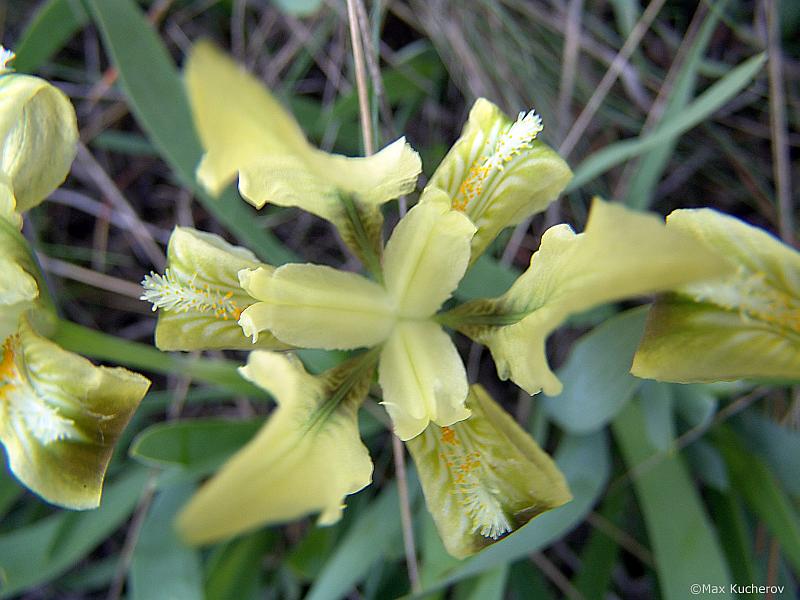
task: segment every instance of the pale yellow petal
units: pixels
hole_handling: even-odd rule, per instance
[[[543,388],[547,394],[559,394],[561,386],[546,364],[544,346],[547,336],[570,315],[606,302],[671,289],[691,281],[717,276],[730,270],[726,263],[687,234],[667,228],[660,218],[651,214],[636,213],[618,205],[595,200],[585,232],[579,235],[566,225],[553,226],[544,234],[539,251],[534,254],[529,268],[503,297],[492,300],[480,300],[465,304],[452,312],[453,320],[448,322],[476,340],[486,344],[491,350],[501,377],[509,378],[533,395]]]
[[[260,301],[243,312],[240,322],[246,333],[252,335],[259,331],[270,330],[280,341],[297,346],[328,349],[348,349],[377,345],[387,338],[395,320],[392,305],[383,287],[357,274],[338,270],[325,266],[306,264],[287,264],[270,273],[263,270],[241,273],[243,288]]]
[[[368,391],[375,359],[364,355],[317,378],[308,375],[298,361],[283,355],[262,351],[252,352],[242,374],[274,395],[280,405],[255,438],[226,463],[222,468],[192,499],[179,516],[178,529],[186,540],[195,544],[209,543],[265,525],[293,520],[312,513],[321,513],[321,523],[333,523],[341,513],[345,497],[365,487],[371,482],[372,462],[358,435],[357,410]]]
[[[471,412],[464,405],[468,389],[466,374],[462,361],[450,337],[435,323],[423,321],[407,321],[398,323],[381,352],[379,370],[379,382],[383,391],[383,403],[392,418],[396,434],[403,440],[411,439],[424,430],[431,421],[441,425],[448,425],[467,418]]]
[[[441,304],[449,298],[463,276],[469,262],[470,242],[476,227],[462,214],[450,209],[446,196],[439,191],[439,201],[432,200],[417,205],[398,223],[386,247],[384,258],[384,277],[386,286],[396,305],[400,315],[410,318],[424,318],[434,314]]]
[[[800,381],[800,334],[790,332],[731,310],[726,310],[710,303],[694,303],[674,294],[658,300],[651,309],[643,340],[635,355],[631,371],[637,377],[682,383],[696,383],[754,378],[759,379],[770,378]]]
[[[0,256],[0,343],[17,330],[20,316],[26,311],[32,307],[39,294],[38,286],[35,279],[15,262]]]
[[[21,216],[16,209],[16,200],[13,194],[10,180],[0,172],[0,218],[12,224],[16,229],[22,229],[22,220]]]
[[[420,156],[401,138],[370,157],[353,158],[322,152],[309,145],[299,125],[262,84],[211,44],[202,42],[192,48],[185,70],[186,82],[195,121],[206,153],[198,169],[198,179],[216,195],[239,174],[240,190],[245,198],[259,208],[268,202],[283,206],[296,206],[333,222],[341,229],[342,209],[337,196],[342,193],[352,195],[359,202],[374,207],[413,190],[421,168]]]
[[[73,107],[66,95],[43,79],[31,76],[9,73],[0,77],[0,171],[11,184],[16,200],[16,209],[21,213],[40,203],[63,182],[67,175],[75,155],[78,134],[76,117]]]
[[[192,47],[184,69],[185,80],[195,123],[206,153],[198,169],[198,178],[213,194],[218,195],[236,176],[240,169],[263,155],[280,154],[286,151],[308,151],[305,136],[296,121],[266,89],[263,85],[212,44],[208,42],[199,42]]]

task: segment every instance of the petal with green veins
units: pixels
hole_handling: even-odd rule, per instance
[[[44,80],[33,76],[5,73],[0,78],[0,170],[10,182],[16,199],[17,209],[21,214],[43,201],[66,178],[75,155],[78,136],[76,116],[70,100],[59,90]]]
[[[198,180],[215,195],[238,175],[241,194],[258,209],[268,202],[281,206],[296,206],[331,222],[336,226],[345,242],[353,248],[362,260],[368,260],[367,254],[380,252],[382,216],[378,206],[413,190],[422,167],[418,154],[401,138],[372,156],[361,158],[350,158],[323,152],[309,145],[295,120],[257,80],[243,71],[229,58],[210,44],[201,42],[192,48],[185,70],[186,83],[195,121],[206,153],[198,169]],[[346,197],[353,200],[355,216],[342,199]],[[362,230],[366,232],[368,240],[358,239]]]
[[[264,351],[254,351],[241,371],[244,376],[274,395],[279,406],[254,439],[228,461],[214,477],[201,488],[179,515],[177,526],[184,539],[193,544],[209,543],[269,524],[289,521],[313,513],[320,513],[319,524],[332,524],[340,518],[346,495],[357,492],[371,482],[372,464],[367,450],[359,438],[356,412],[368,392],[374,369],[375,353],[365,353],[319,376],[310,376],[295,357]]]
[[[466,406],[473,412],[471,417],[448,427],[439,427],[432,424],[421,434],[406,443],[416,465],[428,508],[432,515],[448,552],[458,558],[465,558],[514,531],[535,517],[572,499],[565,479],[553,461],[536,443],[480,386],[473,385]]]
[[[18,332],[5,339],[0,374],[0,438],[7,452],[11,471],[26,486],[49,502],[73,509],[86,509],[98,506],[105,472],[116,442],[150,384],[146,378],[121,368],[96,367],[84,358],[64,350],[53,343],[37,335],[23,318]]]
[[[167,268],[164,275],[154,274],[145,277],[143,283],[144,291],[142,299],[151,302],[154,310],[159,309],[158,322],[155,333],[156,346],[162,350],[251,349],[254,343],[241,330],[238,320],[245,309],[257,301],[239,285],[238,272],[244,269],[259,268],[271,270],[270,266],[260,263],[249,250],[231,245],[219,236],[185,227],[175,227],[169,242]],[[266,333],[258,339],[258,348],[283,349],[287,346]]]
[[[497,106],[480,97],[473,106],[467,123],[461,135],[435,172],[423,194],[422,202],[428,198],[427,193],[434,188],[442,189],[451,199],[453,208],[464,212],[478,228],[472,243],[472,263],[476,260],[502,229],[519,223],[528,217],[544,210],[564,189],[572,176],[569,167],[559,155],[536,138],[542,128],[541,119],[532,111],[520,114],[516,121],[512,121]]]
[[[644,338],[635,356],[632,371],[637,376],[681,383],[754,378],[781,378],[800,381],[800,254],[763,230],[711,209],[676,210],[667,219],[669,229],[689,234],[735,266],[728,276],[686,285],[658,299],[649,314]]]
[[[394,323],[394,310],[388,295],[382,286],[354,273],[341,271],[325,266],[309,264],[286,264],[271,272],[261,269],[243,271],[240,275],[243,287],[260,301],[241,313],[240,324],[247,335],[256,337],[263,331],[271,331],[276,338],[288,344],[311,348],[343,350],[377,345],[387,338]]]
[[[406,441],[421,433],[431,421],[444,426],[467,418],[470,413],[464,406],[468,388],[466,373],[460,357],[450,337],[435,323],[428,321],[404,321],[398,323],[381,351],[379,367],[379,380],[383,393],[383,402],[393,422],[396,435]]]
[[[469,262],[470,244],[475,228],[464,215],[450,209],[447,196],[439,191],[438,200],[415,206],[397,225],[386,247],[383,264],[385,284],[397,307],[400,315],[407,318],[425,318],[431,315],[449,298],[463,276]]]
[[[547,364],[545,346],[546,337],[570,315],[610,301],[672,289],[688,282],[718,276],[729,271],[727,263],[686,233],[667,228],[662,220],[654,215],[634,212],[619,205],[606,203],[596,199],[593,204],[585,232],[577,235],[568,225],[557,225],[545,232],[540,248],[532,257],[530,267],[502,297],[470,302],[443,316],[444,321],[491,349],[501,379],[510,379],[531,394],[542,390],[549,395],[559,394],[562,386]]]

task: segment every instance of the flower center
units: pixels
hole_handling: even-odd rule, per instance
[[[473,213],[480,209],[476,207],[477,201],[486,186],[487,182],[496,174],[503,171],[507,164],[524,150],[532,147],[532,143],[543,129],[542,120],[532,109],[529,113],[520,112],[516,121],[510,125],[507,131],[499,135],[491,153],[481,155],[472,165],[465,179],[460,186],[457,194],[452,203],[452,208],[459,211]]]
[[[473,531],[479,532],[482,536],[495,539],[511,531],[512,527],[497,496],[500,491],[487,487],[485,467],[481,461],[481,454],[473,448],[467,436],[459,437],[455,429],[446,426],[441,428],[441,452],[440,457],[444,460],[461,501],[472,522]]]
[[[198,312],[211,315],[215,318],[225,320],[238,320],[242,311],[232,299],[234,295],[232,291],[223,292],[207,284],[201,286],[195,285],[196,273],[189,282],[180,280],[169,268],[163,275],[152,272],[143,279],[144,294],[140,298],[153,304],[153,311],[160,308],[167,311],[182,312]]]

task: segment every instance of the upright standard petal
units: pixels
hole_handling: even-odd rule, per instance
[[[571,495],[563,475],[551,459],[521,427],[478,385],[471,388],[467,406],[473,413],[470,418],[448,427],[429,425],[425,432],[406,443],[416,465],[428,507],[447,550],[455,558],[465,558],[521,527],[537,516],[571,500]]]
[[[447,196],[439,191],[437,199],[416,206],[398,223],[386,247],[383,265],[385,285],[394,302],[401,317],[412,318],[427,318],[436,312],[443,302],[449,298],[463,276],[468,265],[470,253],[470,241],[475,232],[475,227],[464,215],[450,209]]]
[[[635,356],[632,371],[637,376],[681,383],[756,378],[781,378],[800,381],[800,254],[765,231],[710,209],[674,211],[667,219],[667,228],[691,235],[709,249],[730,261],[733,267],[728,276],[686,285],[658,298],[649,315],[644,338]]]
[[[259,262],[249,250],[231,245],[219,236],[185,227],[176,227],[170,237],[167,268],[163,275],[152,273],[144,278],[142,299],[152,303],[154,311],[159,310],[158,323],[155,333],[156,346],[161,350],[252,349],[253,343],[241,330],[238,320],[245,309],[257,301],[239,285],[238,273],[242,270],[260,268],[271,272],[272,267]],[[272,349],[284,349],[285,345],[267,333],[258,338],[258,347]]]
[[[349,349],[374,346],[387,338],[395,322],[394,310],[385,288],[355,273],[341,271],[325,266],[309,264],[286,264],[273,271],[263,269],[245,270],[240,273],[241,284],[248,293],[260,301],[244,311],[239,322],[246,335],[258,338],[261,331],[270,331],[278,339],[287,344],[304,347],[328,349]]]
[[[26,486],[49,502],[73,509],[89,509],[99,505],[105,471],[117,440],[151,383],[146,378],[121,368],[96,367],[84,358],[66,351],[46,339],[39,337],[23,318],[18,332],[6,338],[2,348],[2,362],[0,366],[0,438],[7,452],[11,471]]]
[[[0,77],[0,170],[11,184],[19,212],[24,212],[41,202],[65,180],[75,155],[78,136],[76,116],[69,99],[59,90],[44,80],[36,77],[7,73]]]
[[[312,513],[320,513],[319,522],[327,525],[338,520],[344,507],[344,498],[368,485],[371,481],[372,465],[367,449],[360,441],[357,422],[357,410],[367,394],[374,370],[375,353],[365,353],[317,377],[307,374],[298,360],[292,357],[264,351],[250,353],[247,366],[240,369],[244,376],[273,394],[279,406],[255,438],[229,460],[213,478],[202,487],[179,515],[178,529],[186,540],[194,544],[209,543],[250,530],[262,525],[290,521]]]
[[[558,225],[545,232],[539,251],[533,255],[530,266],[506,294],[496,299],[471,301],[443,316],[443,321],[490,348],[501,379],[511,379],[532,395],[543,389],[550,396],[561,392],[561,384],[548,366],[545,353],[545,342],[548,335],[570,315],[606,302],[675,288],[685,283],[717,276],[729,270],[728,264],[686,233],[667,228],[661,219],[654,215],[633,212],[619,205],[606,203],[596,199],[593,203],[585,233],[577,235],[568,225]]]
[[[437,169],[426,188],[422,201],[426,201],[429,190],[436,188],[443,190],[451,199],[453,208],[464,212],[477,226],[477,232],[472,241],[472,261],[476,260],[501,230],[545,209],[564,189],[572,176],[569,167],[559,155],[536,138],[543,128],[541,118],[533,111],[520,113],[516,121],[512,121],[494,104],[482,98],[475,102],[461,136],[456,142]]]
[[[383,403],[393,421],[395,434],[403,440],[408,440],[420,434],[431,421],[443,426],[468,418],[471,413],[464,405],[468,390],[466,372],[460,357],[449,336],[435,323],[428,321],[403,321],[398,323],[381,352],[379,368],[379,380],[383,393]]]
[[[229,58],[208,43],[200,43],[193,48],[186,65],[186,81],[195,121],[206,153],[198,169],[198,178],[212,193],[217,194],[239,173],[239,191],[258,209],[268,202],[282,206],[296,206],[334,223],[343,239],[366,262],[380,253],[382,216],[378,206],[413,190],[421,167],[419,156],[402,138],[370,157],[352,158],[324,153],[308,144],[299,126],[259,82],[241,69]]]

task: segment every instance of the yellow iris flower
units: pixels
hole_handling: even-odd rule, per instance
[[[263,265],[245,251],[198,232],[177,229],[170,244],[169,273],[145,278],[145,297],[159,309],[158,346],[188,349],[211,347],[242,348],[246,337],[258,345],[364,351],[320,376],[309,376],[295,360],[262,349],[252,353],[242,374],[274,395],[279,406],[262,430],[201,489],[179,517],[179,528],[189,541],[205,544],[255,527],[320,512],[323,524],[337,520],[346,496],[368,484],[372,467],[357,431],[355,413],[367,394],[375,366],[383,400],[398,436],[407,442],[417,465],[428,504],[450,553],[467,556],[571,498],[566,483],[549,456],[480,388],[470,389],[460,355],[445,327],[460,331],[490,347],[502,378],[510,378],[529,392],[559,393],[560,385],[548,366],[544,346],[547,335],[571,314],[605,302],[664,290],[725,272],[727,265],[689,235],[667,228],[660,218],[596,200],[584,234],[561,224],[548,230],[526,273],[501,298],[477,300],[440,313],[469,267],[501,230],[547,208],[572,177],[567,163],[537,138],[543,124],[532,110],[512,121],[487,100],[477,100],[462,134],[430,180],[419,201],[399,222],[384,246],[379,205],[413,190],[419,169],[419,156],[401,139],[370,158],[346,158],[310,147],[297,123],[261,85],[207,43],[193,48],[185,71],[190,100],[206,152],[198,168],[198,179],[214,193],[238,176],[239,191],[250,203],[299,207],[330,221],[362,260],[373,278],[314,264]],[[232,317],[238,315],[239,333],[232,326]]]

